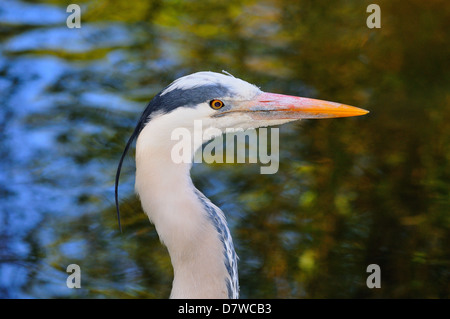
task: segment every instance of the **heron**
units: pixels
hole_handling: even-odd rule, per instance
[[[220,132],[225,132],[227,128],[232,128],[244,130],[277,125],[301,119],[315,119],[357,116],[368,113],[368,111],[348,105],[309,98],[264,92],[259,87],[233,76],[227,72],[221,73],[202,71],[178,78],[166,87],[151,100],[143,112],[121,155],[116,174],[115,185],[115,198],[117,215],[121,232],[118,196],[119,177],[124,158],[133,142],[136,140],[135,159],[136,168],[135,177],[135,189],[140,199],[142,208],[155,228],[161,241],[167,248],[173,268],[173,280],[170,298],[239,298],[238,259],[224,213],[195,187],[190,176],[191,162],[175,162],[171,156],[175,141],[171,137],[171,132],[178,128],[185,128],[194,135],[194,121],[201,120],[204,127],[218,128]],[[203,144],[194,141],[192,147],[197,151]]]

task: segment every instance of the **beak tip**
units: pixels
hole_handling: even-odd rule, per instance
[[[371,112],[369,111],[364,109],[351,106],[346,106],[350,108],[350,112],[346,115],[348,116],[346,117],[359,116],[365,115]]]
[[[365,115],[371,112],[369,111],[364,109],[360,109],[362,110],[362,114],[360,115]]]
[[[365,115],[371,112],[368,111],[363,109],[362,108],[360,114],[357,115]]]

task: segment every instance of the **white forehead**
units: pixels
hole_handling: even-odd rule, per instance
[[[207,71],[203,71],[184,76],[176,80],[164,90],[161,92],[161,96],[176,89],[183,90],[187,90],[203,86],[208,86],[215,85],[224,87],[231,92],[233,92],[233,97],[244,100],[253,98],[253,97],[261,92],[258,87],[245,81],[230,75]]]

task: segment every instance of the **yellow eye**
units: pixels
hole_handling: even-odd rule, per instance
[[[221,109],[224,105],[224,103],[220,100],[215,99],[211,101],[210,104],[211,107],[216,110]]]

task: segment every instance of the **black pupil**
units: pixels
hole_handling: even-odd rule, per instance
[[[214,106],[217,108],[221,107],[221,102],[220,101],[216,101],[215,103],[214,101]]]

